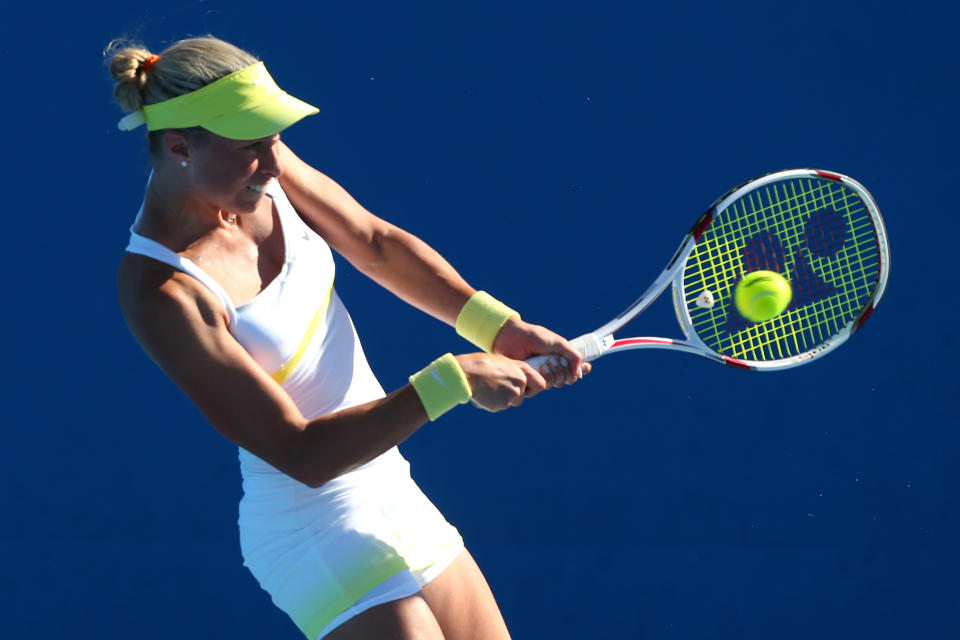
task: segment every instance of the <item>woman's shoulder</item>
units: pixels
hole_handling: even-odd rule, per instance
[[[136,329],[148,330],[152,327],[160,326],[178,317],[199,316],[213,323],[215,318],[222,316],[226,324],[227,317],[222,305],[216,297],[194,278],[169,265],[143,255],[126,252],[118,265],[116,279],[118,301],[125,319],[136,335],[140,332]]]
[[[125,252],[117,267],[116,274],[117,291],[122,306],[125,302],[135,302],[139,299],[150,296],[154,292],[158,293],[163,291],[163,285],[174,276],[175,269],[171,266],[137,253]]]

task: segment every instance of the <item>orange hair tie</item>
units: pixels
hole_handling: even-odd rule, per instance
[[[141,72],[146,73],[150,71],[159,58],[160,56],[156,54],[151,54],[148,58],[141,63]]]

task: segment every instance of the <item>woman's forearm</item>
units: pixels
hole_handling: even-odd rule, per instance
[[[448,324],[454,327],[459,312],[475,291],[446,259],[422,240],[410,233],[388,224],[371,245],[374,252],[370,260],[353,262],[356,268],[401,299]]]
[[[365,464],[402,442],[427,422],[427,416],[422,403],[411,385],[406,386],[378,400],[321,417],[308,422],[303,429],[303,447],[294,477],[308,486],[317,487],[340,475]]]

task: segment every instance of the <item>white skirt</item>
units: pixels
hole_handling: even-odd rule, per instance
[[[373,461],[314,490],[241,451],[241,460],[244,473],[244,494],[239,507],[240,544],[245,564],[279,608],[286,612],[310,640],[315,640],[372,606],[412,595],[446,568],[464,548],[462,538],[411,479],[408,464],[395,447]]]

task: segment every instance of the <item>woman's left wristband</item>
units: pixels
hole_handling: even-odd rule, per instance
[[[431,421],[435,420],[456,406],[470,401],[472,393],[468,380],[459,363],[451,353],[447,353],[434,361],[422,370],[410,376],[409,381],[417,393]]]

